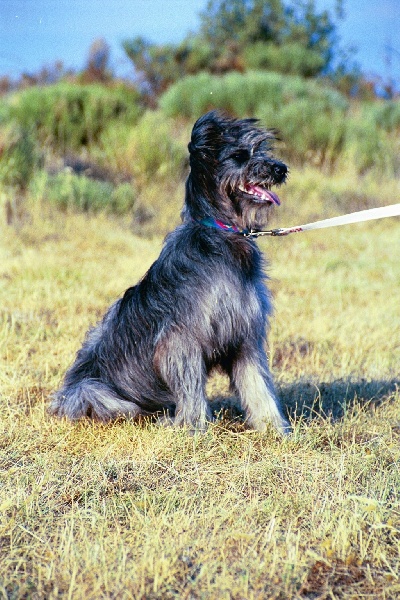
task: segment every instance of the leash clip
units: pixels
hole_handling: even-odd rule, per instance
[[[251,230],[250,231],[243,234],[245,236],[243,237],[256,238],[263,236],[280,236],[285,235],[285,230],[281,228],[276,229],[263,231],[259,231]]]

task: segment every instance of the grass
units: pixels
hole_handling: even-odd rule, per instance
[[[70,363],[88,326],[98,320],[107,306],[143,274],[161,250],[161,237],[151,240],[135,237],[123,220],[67,212],[62,214],[35,204],[17,227],[2,228],[0,241],[0,598],[29,598],[145,598],[226,599],[397,598],[400,593],[400,405],[399,386],[400,330],[397,292],[400,281],[398,221],[392,220],[259,242],[271,261],[270,274],[276,308],[270,335],[269,352],[278,389],[295,429],[289,440],[279,440],[271,430],[263,434],[244,430],[239,421],[219,420],[203,435],[191,438],[184,430],[162,429],[153,424],[122,421],[106,426],[88,422],[73,424],[48,417],[46,410],[50,395]],[[291,185],[280,195],[286,199],[273,225],[289,225],[325,215],[316,197],[323,192],[324,178],[307,171],[292,175]],[[332,199],[342,198],[344,182],[330,181]],[[223,393],[224,380],[217,377],[209,384],[212,394]],[[334,202],[325,212],[338,212]],[[314,189],[304,202],[305,188]]]

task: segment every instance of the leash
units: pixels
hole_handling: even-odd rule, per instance
[[[360,211],[303,225],[286,228],[281,228],[264,231],[256,231],[250,230],[242,234],[246,237],[256,238],[262,236],[285,236],[294,233],[351,224],[389,217],[400,216],[400,203],[392,205]]]

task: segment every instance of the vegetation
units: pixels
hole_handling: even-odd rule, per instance
[[[76,175],[69,169],[50,176],[44,171],[39,172],[32,181],[29,190],[32,201],[40,205],[47,203],[65,211],[73,209],[89,213],[108,212],[119,214],[125,214],[133,208],[135,201],[135,195],[133,187],[128,183],[123,183],[115,186],[110,182],[93,179],[84,175]]]
[[[105,427],[87,422],[74,425],[50,418],[46,412],[50,395],[70,363],[88,326],[96,321],[111,302],[142,275],[160,251],[161,239],[150,241],[132,236],[124,225],[99,215],[94,217],[71,213],[58,218],[32,210],[30,222],[17,229],[3,227],[0,238],[0,396],[1,447],[0,452],[0,588],[4,597],[93,598],[320,598],[324,597],[394,599],[399,595],[400,518],[399,431],[400,399],[398,391],[399,331],[397,288],[400,282],[397,221],[389,221],[260,242],[269,258],[276,310],[270,336],[269,354],[280,395],[293,422],[294,435],[283,442],[271,430],[264,434],[245,431],[239,422],[218,421],[206,434],[193,438],[184,431],[160,428],[151,423],[119,422]],[[285,214],[274,219],[282,224],[313,218],[320,208],[312,202],[327,183],[322,176],[305,204],[303,195],[314,175],[310,172],[299,174],[292,189],[281,193]],[[226,383],[218,377],[211,382],[210,395],[226,393]]]
[[[334,22],[328,13],[319,16],[312,1],[219,0],[208,3],[199,32],[177,46],[165,47],[138,39],[124,45],[142,76],[139,88],[113,79],[106,41],[94,42],[83,74],[66,73],[60,65],[29,82],[38,84],[0,97],[0,496],[0,598],[160,598],[225,599],[398,598],[400,593],[400,407],[399,384],[400,338],[398,298],[400,279],[398,220],[390,219],[364,225],[259,241],[271,264],[269,272],[276,307],[267,348],[279,393],[293,426],[293,436],[282,441],[271,431],[262,434],[246,431],[224,378],[215,375],[208,388],[218,420],[198,438],[148,422],[121,421],[107,426],[86,422],[73,425],[47,416],[49,399],[78,348],[85,331],[124,290],[138,280],[159,254],[163,235],[179,222],[188,163],[187,145],[194,119],[215,106],[239,117],[256,115],[264,126],[280,131],[275,151],[290,164],[290,181],[279,191],[282,202],[270,225],[288,226],[399,201],[400,98],[382,99],[346,65],[327,77],[338,50]]]
[[[18,189],[26,187],[27,184],[40,164],[40,153],[31,132],[15,123],[10,123],[0,129],[0,185],[13,187]]]
[[[124,41],[124,50],[141,76],[144,88],[151,98],[160,94],[173,83],[185,76],[207,70],[215,74],[252,69],[264,69],[309,77],[328,72],[332,67],[332,59],[338,52],[334,21],[328,11],[318,12],[313,1],[293,0],[289,3],[281,0],[210,0],[205,11],[200,16],[200,31],[176,45],[158,45],[140,37]]]
[[[319,81],[262,71],[250,71],[244,74],[234,72],[221,76],[204,73],[187,77],[172,86],[160,97],[158,110],[143,110],[138,94],[129,89],[64,83],[53,86],[32,88],[5,98],[0,109],[0,183],[13,195],[12,190],[31,190],[37,201],[46,199],[64,208],[96,212],[102,210],[133,215],[134,230],[142,234],[165,233],[176,220],[182,202],[183,182],[187,168],[187,146],[191,125],[200,114],[216,107],[238,116],[257,115],[263,124],[278,131],[277,151],[293,168],[311,164],[331,174],[353,170],[352,190],[368,187],[365,176],[395,178],[399,172],[398,134],[400,129],[400,104],[399,100],[366,102],[350,101],[331,85]]]
[[[134,89],[130,89],[125,86],[105,87],[99,84],[85,85],[72,85],[67,82],[61,82],[52,86],[42,87],[32,87],[18,93],[9,100],[9,118],[14,119],[26,130],[34,131],[40,143],[44,145],[50,145],[64,152],[68,149],[78,149],[82,146],[87,146],[97,142],[105,126],[110,126],[114,123],[123,119],[125,123],[134,124],[140,114],[139,95]]]
[[[309,81],[297,76],[284,76],[277,73],[251,71],[245,74],[231,73],[219,77],[204,73],[186,78],[171,86],[160,98],[160,106],[168,116],[184,115],[194,120],[196,116],[216,107],[242,117],[257,115],[265,125],[276,129],[284,142],[282,153],[291,164],[313,164],[331,168],[335,166],[341,167],[349,162],[349,154],[358,172],[362,173],[375,166],[393,176],[399,171],[397,148],[398,144],[400,101],[378,101],[360,104],[346,99],[340,92],[326,82],[314,80]]]

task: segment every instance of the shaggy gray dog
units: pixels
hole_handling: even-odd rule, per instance
[[[168,414],[175,424],[203,430],[211,416],[205,393],[206,377],[216,367],[229,375],[232,389],[238,396],[249,426],[261,431],[271,422],[282,434],[290,430],[277,401],[265,351],[267,320],[271,308],[261,252],[247,232],[265,226],[271,206],[281,204],[271,186],[284,183],[287,172],[287,166],[274,158],[271,152],[272,133],[258,127],[255,119],[236,120],[215,111],[203,116],[195,123],[189,145],[191,171],[187,180],[182,224],[168,235],[160,256],[138,284],[130,288],[107,312],[102,322],[90,331],[72,366],[66,374],[63,385],[53,398],[50,410],[54,414],[75,419],[88,416],[105,422],[123,415],[133,416],[161,413]]]

